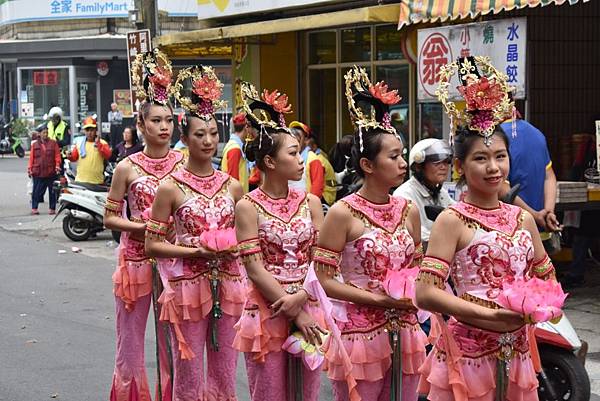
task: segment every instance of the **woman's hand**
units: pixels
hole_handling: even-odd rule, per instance
[[[223,259],[226,261],[231,261],[236,260],[239,256],[239,252],[236,246],[230,250],[218,252],[217,255],[218,257]]]
[[[398,300],[384,294],[374,294],[376,297],[376,301],[377,305],[383,308],[390,309],[405,310],[411,312],[416,312],[417,308],[410,299],[404,298]]]
[[[276,318],[282,314],[291,319],[295,319],[308,299],[308,296],[305,290],[301,290],[293,294],[285,295],[273,303],[270,307],[273,312],[270,318]]]
[[[321,334],[328,334],[325,330],[319,326],[317,322],[305,311],[301,310],[300,312],[294,320],[295,324],[302,333],[306,341],[316,346],[320,346],[322,343],[321,338]]]
[[[513,331],[521,327],[525,324],[524,316],[516,312],[506,309],[494,309],[492,315],[493,321],[505,324],[505,332]]]
[[[144,238],[146,229],[146,224],[144,223],[134,223],[136,224],[136,228],[135,229],[131,231],[132,236],[136,237],[137,238]]]
[[[191,248],[193,249],[193,253],[190,257],[197,258],[201,258],[208,259],[212,260],[217,258],[217,253],[209,249],[199,245],[198,244],[196,248]]]

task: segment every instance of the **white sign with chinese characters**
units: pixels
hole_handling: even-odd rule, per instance
[[[145,53],[151,50],[151,45],[150,32],[147,28],[143,30],[133,31],[127,32],[127,43],[128,65],[131,94],[130,98],[131,104],[131,110],[137,111],[138,100],[136,94],[136,88],[133,87],[131,70],[131,66],[138,53]]]
[[[438,72],[441,66],[466,56],[489,56],[494,67],[507,75],[509,84],[515,88],[515,98],[522,99],[526,94],[526,41],[527,23],[526,18],[514,18],[451,26],[418,30],[418,101],[437,101],[435,94],[439,80]],[[460,98],[460,94],[456,89],[459,85],[458,77],[454,76],[450,86],[450,97],[454,99]]]
[[[202,20],[207,19],[231,16],[235,15],[267,11],[271,11],[277,9],[289,8],[315,4],[336,1],[334,0],[245,0],[198,0],[198,19]]]

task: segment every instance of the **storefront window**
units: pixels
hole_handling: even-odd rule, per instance
[[[21,70],[21,84],[19,96],[21,107],[21,117],[32,118],[37,122],[41,121],[43,117],[53,106],[57,106],[61,107],[66,119],[68,119],[69,109],[69,68],[53,68],[51,69],[25,69]]]
[[[417,120],[419,135],[418,141],[419,140],[430,138],[444,139],[443,124],[443,111],[441,103],[420,103],[417,108]]]
[[[409,134],[409,69],[408,65],[385,65],[376,67],[376,81],[384,80],[390,88],[396,89],[401,99],[400,103],[390,106],[390,113],[392,124],[403,138],[405,147],[408,144]]]
[[[399,36],[396,25],[387,25],[347,28],[328,31],[310,32],[306,35],[307,42],[308,77],[307,90],[310,96],[306,103],[309,121],[319,136],[325,150],[329,150],[334,143],[343,135],[353,133],[354,129],[351,122],[344,91],[345,87],[344,75],[354,65],[362,66],[366,69],[372,81],[385,80],[392,89],[398,89],[402,99],[401,103],[392,107],[392,114],[395,118],[394,123],[406,139],[410,138],[409,107],[410,102],[409,79],[410,68],[407,61],[402,56]]]
[[[335,144],[337,136],[337,127],[336,120],[337,116],[336,109],[337,102],[336,89],[336,69],[319,69],[311,70],[309,74],[310,90],[310,99],[309,103],[310,109],[310,116],[309,125],[315,132],[321,143],[321,147],[325,149],[329,149]]]
[[[375,27],[376,33],[376,47],[375,51],[377,60],[401,60],[405,58],[401,49],[401,34],[395,25],[386,25],[384,26],[379,26]]]
[[[310,64],[327,64],[336,62],[336,31],[324,31],[322,32],[309,33],[309,46],[310,52],[309,59]]]
[[[370,26],[365,28],[354,28],[341,30],[341,62],[371,61],[371,30]]]

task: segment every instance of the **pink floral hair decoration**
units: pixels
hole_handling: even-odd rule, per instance
[[[497,70],[491,63],[489,57],[475,56],[471,57],[460,58],[455,62],[440,67],[440,80],[436,94],[450,118],[451,143],[453,134],[459,125],[476,132],[484,138],[484,143],[489,146],[491,142],[491,138],[497,125],[514,116],[516,111],[510,94],[513,88],[508,85],[508,76]],[[460,110],[456,107],[456,103],[449,98],[449,88],[451,77],[457,75],[462,83],[457,89],[465,101],[465,110]],[[516,137],[516,128],[513,123],[512,137]]]
[[[187,112],[195,115],[205,121],[210,121],[218,110],[223,111],[227,109],[227,103],[221,99],[224,86],[217,76],[213,68],[209,66],[193,66],[181,70],[173,87],[173,94],[175,98]],[[186,91],[184,83],[187,81],[191,81],[191,96],[183,95]]]
[[[132,84],[138,98],[152,103],[156,103],[162,105],[167,105],[169,101],[171,92],[171,85],[173,76],[171,63],[167,56],[158,49],[153,49],[152,51],[138,54],[132,63],[131,72]]]
[[[354,66],[345,74],[345,92],[352,121],[358,131],[359,137],[360,151],[363,152],[364,148],[363,136],[365,132],[372,129],[380,129],[394,135],[402,142],[401,138],[392,124],[389,110],[389,106],[399,103],[401,100],[397,90],[389,90],[388,85],[383,81],[372,84],[365,69],[361,67]],[[359,104],[366,102],[371,106],[370,110],[363,110]]]

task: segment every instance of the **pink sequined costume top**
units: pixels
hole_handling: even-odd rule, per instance
[[[351,211],[353,215],[364,223],[365,228],[363,234],[356,239],[346,244],[342,252],[339,272],[345,283],[370,292],[385,294],[383,283],[387,270],[392,267],[396,269],[414,267],[416,246],[406,227],[406,220],[411,203],[400,197],[390,197],[387,204],[375,204],[355,193],[342,200]],[[398,310],[387,310],[370,306],[346,303],[346,322],[337,322],[342,334],[342,341],[352,362],[352,375],[357,380],[373,381],[382,380],[391,366],[392,349],[389,342],[388,330],[393,329],[399,330],[402,343],[402,372],[406,375],[416,374],[425,357],[425,347],[427,340],[418,323],[416,314]],[[329,363],[329,377],[334,380],[346,380],[345,373],[337,342],[332,341],[326,355]]]
[[[537,381],[531,357],[526,326],[509,333],[500,333],[482,329],[457,321],[452,318],[421,369],[422,377],[419,389],[428,394],[430,400],[438,401],[463,400],[492,401],[496,398],[497,376],[497,363],[501,355],[508,350],[509,354],[506,399],[510,401],[537,400]],[[531,233],[523,228],[524,212],[518,207],[502,203],[497,209],[484,210],[463,201],[449,207],[466,225],[474,229],[473,238],[467,246],[456,253],[452,262],[448,264],[440,260],[424,260],[420,274],[430,275],[439,286],[438,278],[445,280],[451,276],[457,296],[474,303],[491,308],[499,308],[495,301],[502,289],[503,284],[517,277],[530,277],[534,274],[533,263],[534,250]],[[462,390],[453,394],[453,388]],[[455,377],[450,385],[449,376]],[[450,342],[444,336],[450,336]],[[464,392],[464,398],[458,395]]]
[[[207,259],[202,258],[178,258],[171,264],[160,264],[161,276],[165,285],[165,289],[159,300],[163,306],[160,320],[166,320],[176,325],[184,320],[198,321],[207,317],[213,305],[209,276],[216,273],[220,281],[219,298],[222,311],[230,316],[239,317],[242,311],[245,300],[245,289],[243,269],[237,259],[229,261],[220,260],[214,272]],[[179,187],[185,195],[184,201],[174,213],[174,221],[177,245],[189,247],[201,246],[200,236],[204,231],[211,230],[233,228],[235,220],[234,213],[235,202],[229,191],[231,179],[227,174],[216,170],[209,177],[199,177],[183,168],[171,175],[172,182]],[[179,342],[184,344],[185,340],[181,338]]]
[[[159,185],[164,180],[173,172],[182,167],[184,157],[182,153],[175,151],[170,151],[164,158],[156,159],[146,156],[142,151],[126,157],[121,163],[129,163],[139,177],[131,182],[127,190],[127,199],[132,221],[145,223],[144,212],[151,207]],[[129,309],[133,308],[137,299],[150,293],[152,288],[152,266],[145,253],[143,237],[140,241],[127,233],[122,233],[119,254],[119,262],[117,268],[112,277],[114,285],[114,293],[123,300]]]
[[[261,256],[265,269],[286,289],[291,286],[301,287],[308,271],[311,249],[315,241],[316,233],[311,217],[308,199],[305,192],[290,187],[286,198],[273,199],[259,188],[245,195],[244,198],[253,204],[258,214],[258,238],[240,243],[240,252],[243,257]],[[255,360],[264,360],[264,356],[271,352],[281,351],[281,346],[289,335],[290,324],[286,318],[282,316],[269,320],[271,314],[266,301],[252,282],[249,286],[248,297],[242,317],[236,326],[237,334],[233,346],[241,351],[255,353]],[[317,303],[309,300],[307,308],[319,323],[323,323]]]

